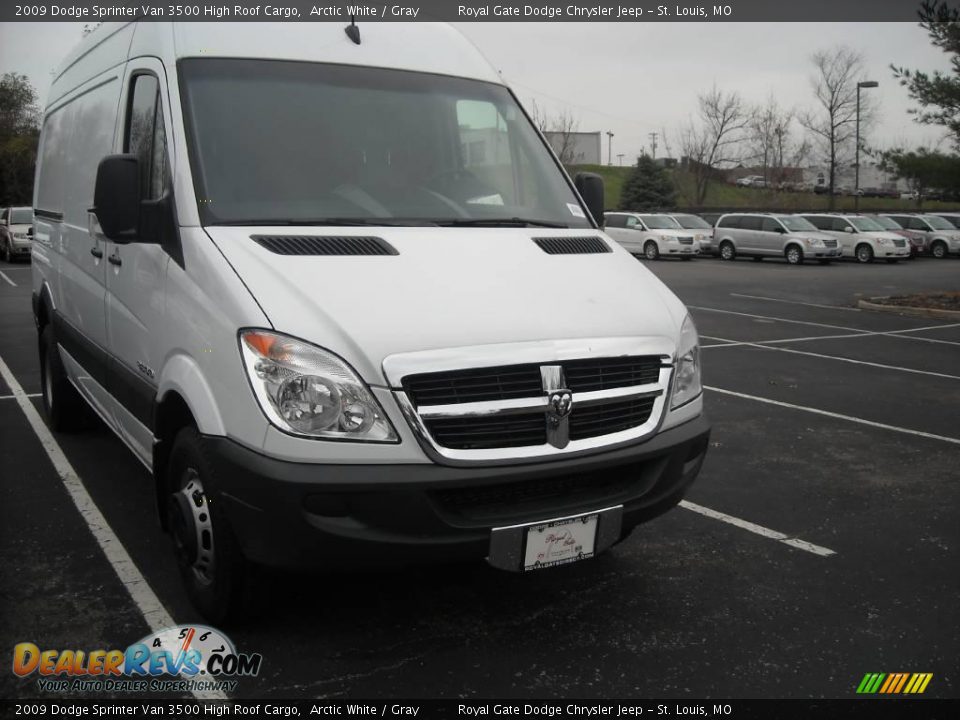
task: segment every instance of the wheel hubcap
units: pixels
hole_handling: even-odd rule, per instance
[[[788,258],[792,263],[796,263],[799,259],[799,255],[798,251],[794,250],[790,250],[788,253]]]
[[[212,583],[215,561],[213,531],[209,505],[198,473],[195,468],[187,468],[183,473],[180,490],[170,496],[171,526],[176,551],[183,565],[190,568],[197,579],[204,584]]]

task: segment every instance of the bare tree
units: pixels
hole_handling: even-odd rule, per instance
[[[578,160],[576,152],[576,137],[579,127],[579,123],[569,111],[562,111],[555,116],[549,116],[540,108],[534,99],[531,109],[531,118],[539,130],[547,139],[562,165],[573,165]]]
[[[815,71],[811,80],[816,100],[816,108],[800,114],[799,121],[812,135],[828,166],[828,187],[831,209],[834,204],[837,170],[840,164],[846,161],[853,150],[857,119],[857,84],[863,76],[863,60],[860,53],[847,47],[840,46],[835,48],[815,53],[811,58]],[[876,113],[876,107],[867,95],[861,99],[860,116],[861,133],[870,125]]]
[[[798,167],[804,162],[810,151],[809,140],[805,137],[795,135],[794,128],[796,112],[792,110],[782,108],[772,94],[763,105],[758,106],[751,111],[748,126],[748,141],[751,160],[761,168],[765,179],[772,184],[780,186],[786,179],[786,167]]]
[[[748,119],[746,109],[738,92],[725,93],[714,86],[711,90],[698,96],[698,112],[696,121],[692,121],[681,130],[679,140],[688,168],[694,179],[694,199],[696,205],[702,205],[706,196],[708,181],[719,165],[736,161],[740,156],[740,149]]]

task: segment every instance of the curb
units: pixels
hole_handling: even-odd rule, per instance
[[[945,310],[941,309],[890,305],[877,303],[860,299],[857,304],[859,308],[864,309],[910,316],[927,318],[960,320],[960,311]],[[871,300],[882,299],[880,298],[871,298]]]

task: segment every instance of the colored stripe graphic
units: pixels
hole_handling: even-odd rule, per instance
[[[866,673],[857,688],[855,693],[862,694],[919,694],[924,693],[932,678],[932,673]]]

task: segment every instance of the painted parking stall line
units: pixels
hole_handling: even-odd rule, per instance
[[[836,552],[828,548],[808,542],[751,522],[683,499],[679,504],[679,506],[696,513],[734,526],[763,537],[780,542],[796,549],[802,550],[823,557],[836,556]]]
[[[175,626],[175,622],[139,570],[127,551],[86,489],[78,475],[29,398],[1,356],[0,359],[0,375],[10,388],[13,398],[20,407],[81,516],[110,564],[151,630],[155,632]],[[225,700],[227,695],[219,691],[192,691],[192,695],[199,699]]]
[[[765,301],[770,302],[774,302],[826,309],[859,312],[863,312],[863,309],[842,306],[804,302],[786,299],[737,293],[732,292],[728,295],[735,297]]]
[[[750,347],[771,351],[787,353],[872,367],[886,370],[916,374],[954,380],[960,380],[960,376],[954,375],[866,361],[843,357],[793,349],[789,348],[777,347],[751,342],[740,342],[712,336],[701,336],[711,340],[720,341],[715,345],[702,345],[702,349],[717,347],[729,347],[733,346]]]
[[[2,271],[0,271],[0,278],[7,282],[10,286],[17,287],[17,283],[16,283],[7,275]]]
[[[704,385],[704,389],[718,393],[773,405],[847,421],[868,426],[954,444],[960,445],[960,438],[939,435],[913,429],[895,426],[824,410],[785,402],[738,392],[712,386]]]

